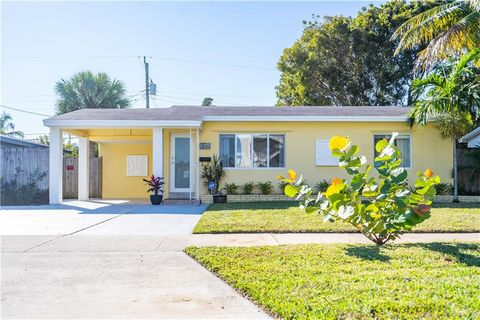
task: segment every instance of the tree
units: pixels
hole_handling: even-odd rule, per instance
[[[478,69],[473,65],[480,60],[480,50],[476,49],[462,56],[459,60],[455,60],[440,64],[431,72],[422,78],[414,80],[412,85],[415,95],[415,103],[410,114],[413,124],[424,126],[431,117],[434,121],[434,125],[442,137],[452,139],[453,145],[453,166],[454,188],[454,201],[458,203],[457,158],[456,154],[457,146],[457,139],[465,134],[472,129],[473,123],[479,120],[480,98],[480,86]]]
[[[10,114],[9,114],[4,111],[1,115],[0,118],[0,134],[12,137],[24,138],[24,133],[21,131],[17,131],[15,130],[15,126],[13,122],[13,120]]]
[[[417,50],[407,50],[393,56],[397,44],[390,41],[391,36],[400,25],[411,17],[432,7],[432,3],[420,2],[392,1],[377,7],[372,5],[362,9],[356,17],[350,18],[339,16],[325,18],[320,22],[316,16],[309,22],[304,22],[305,27],[302,36],[290,48],[286,48],[278,63],[278,68],[281,72],[281,78],[277,89],[278,105],[407,105],[409,101],[409,83],[414,78],[413,70]]]
[[[213,105],[213,101],[214,99],[210,97],[205,97],[203,100],[201,105],[204,106],[211,106]]]
[[[49,135],[41,135],[34,139],[34,141],[35,141],[42,144],[49,145]]]
[[[392,40],[400,39],[395,54],[400,54],[402,51],[411,49],[423,44],[427,44],[426,48],[420,51],[418,56],[417,65],[428,69],[435,62],[456,55],[460,55],[465,49],[469,51],[480,45],[480,0],[456,0],[454,1],[442,1],[432,8],[426,11],[413,16],[400,26],[393,35]]]
[[[83,71],[74,75],[68,80],[62,79],[55,84],[55,91],[58,97],[56,105],[57,107],[57,114],[61,114],[85,108],[126,108],[130,106],[130,101],[125,95],[125,91],[124,84],[120,81],[115,79],[111,80],[109,76],[105,73],[101,73],[94,74],[89,71]]]

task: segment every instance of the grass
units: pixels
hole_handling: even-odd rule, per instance
[[[217,247],[187,248],[186,252],[206,267],[217,274],[232,286],[246,295],[274,315],[287,319],[480,319],[480,243],[432,243],[423,244],[388,245],[380,248],[374,245],[302,245],[236,248]]]
[[[283,233],[290,232],[357,232],[354,228],[347,224],[339,222],[335,223],[323,223],[322,217],[317,214],[307,214],[300,210],[296,202],[258,202],[254,203],[241,203],[211,204],[194,229],[194,233],[220,233],[265,232]],[[431,217],[415,228],[412,232],[480,232],[480,204],[462,204],[436,204],[432,210]]]

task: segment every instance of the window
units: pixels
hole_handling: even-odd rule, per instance
[[[284,155],[284,135],[276,134],[220,134],[220,161],[224,167],[253,168],[283,168],[285,164]]]
[[[401,166],[406,168],[410,168],[411,166],[411,140],[409,135],[398,135],[396,138],[394,143],[400,151],[401,153]],[[391,135],[374,135],[374,150],[375,158],[378,154],[379,153],[375,151],[375,146],[379,140],[385,139],[389,140],[391,137]]]

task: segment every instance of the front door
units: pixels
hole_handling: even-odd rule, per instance
[[[190,192],[190,139],[188,135],[172,135],[171,140],[171,177],[170,188],[172,192]]]

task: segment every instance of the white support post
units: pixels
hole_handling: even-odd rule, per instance
[[[193,172],[193,147],[192,134],[192,130],[190,127],[189,132],[189,155],[190,159],[189,166],[189,200],[192,200],[192,196],[193,188],[192,184],[193,180],[192,178]]]
[[[153,174],[157,177],[164,177],[163,166],[163,156],[164,152],[163,143],[163,128],[157,128],[153,128],[152,137],[152,158],[153,156],[152,162]]]
[[[89,199],[89,175],[90,159],[89,152],[90,148],[89,143],[89,139],[86,137],[78,137],[78,143],[79,147],[78,152],[78,200],[84,200],[84,201]]]
[[[49,153],[49,204],[61,204],[63,199],[63,133],[61,129],[52,127],[50,129],[49,142],[50,140]]]
[[[200,136],[199,137],[200,132],[198,128],[196,131],[196,155],[195,159],[196,167],[196,196],[197,200],[200,200],[200,193],[199,195],[200,189],[200,181],[199,154]]]

